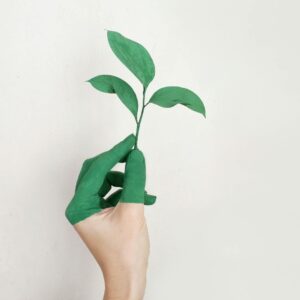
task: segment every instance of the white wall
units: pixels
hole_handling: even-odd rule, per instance
[[[72,195],[79,169],[84,159],[107,149],[135,129],[130,115],[114,96],[99,93],[83,81],[97,75],[107,73],[123,77],[141,92],[138,82],[114,56],[108,46],[104,29],[116,30],[142,43],[150,52],[156,64],[157,74],[148,94],[165,85],[183,85],[200,93],[207,107],[207,120],[181,106],[168,110],[152,106],[146,114],[141,135],[141,146],[146,156],[148,169],[148,190],[158,195],[157,205],[146,209],[152,244],[146,299],[265,300],[300,299],[300,259],[299,227],[300,223],[299,170],[300,135],[299,131],[300,97],[299,72],[300,68],[299,15],[299,1],[255,0],[202,1],[196,0],[174,1],[168,0],[90,1],[70,0],[64,1],[12,0],[1,2],[0,109],[1,164],[0,257],[0,299],[19,300],[93,300],[100,299],[103,289],[101,274],[91,256],[64,217],[64,209]]]

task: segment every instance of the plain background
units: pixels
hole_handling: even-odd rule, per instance
[[[158,196],[156,206],[146,208],[152,244],[146,299],[265,300],[300,299],[300,244],[299,240],[300,218],[299,168],[300,139],[299,30],[299,1],[256,0],[201,1],[197,0],[174,1],[168,0],[135,1],[63,0],[1,1],[0,110],[1,159],[0,218],[1,237],[0,273],[1,299],[18,300],[96,300],[101,298],[103,287],[101,274],[93,259],[64,217],[64,209],[73,194],[74,185],[83,160],[109,148],[134,130],[134,122],[127,110],[114,95],[101,94],[84,81],[98,74],[113,74],[124,78],[141,94],[139,82],[114,56],[107,43],[105,29],[116,30],[141,43],[149,50],[156,64],[156,76],[148,91],[148,96],[161,86],[180,85],[194,90],[202,97],[207,109],[207,119],[183,107],[165,109],[155,106],[147,108],[141,131],[141,146],[147,159],[148,175],[147,189]]]

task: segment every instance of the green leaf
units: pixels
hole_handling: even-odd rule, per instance
[[[168,86],[170,87],[165,87],[158,90],[153,94],[148,103],[153,103],[166,108],[172,107],[178,104],[182,104],[190,109],[200,113],[205,117],[206,113],[204,105],[200,98],[192,91],[188,89],[180,87],[174,86]]]
[[[109,75],[99,75],[87,81],[95,88],[100,91],[107,93],[115,93],[123,103],[131,112],[134,116],[137,120],[138,106],[138,102],[137,97],[134,91],[128,83],[121,79],[115,76]]]
[[[145,88],[147,88],[149,84],[153,79],[155,75],[155,67],[152,59],[150,55],[146,49],[140,44],[125,37],[119,33],[112,31],[108,31],[107,34],[109,44],[111,48],[114,53],[125,66],[138,78]]]

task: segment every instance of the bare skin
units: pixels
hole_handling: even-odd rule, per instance
[[[74,225],[76,230],[98,263],[103,273],[105,284],[105,291],[103,300],[142,300],[144,295],[146,283],[146,276],[150,246],[147,226],[144,214],[144,204],[136,203],[119,203],[114,207],[108,208],[103,210],[99,213],[93,215]]]

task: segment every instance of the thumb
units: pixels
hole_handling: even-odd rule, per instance
[[[144,203],[145,188],[146,178],[146,174],[145,159],[143,154],[140,150],[136,149],[130,152],[127,159],[125,170],[124,184],[120,202],[131,203]]]

